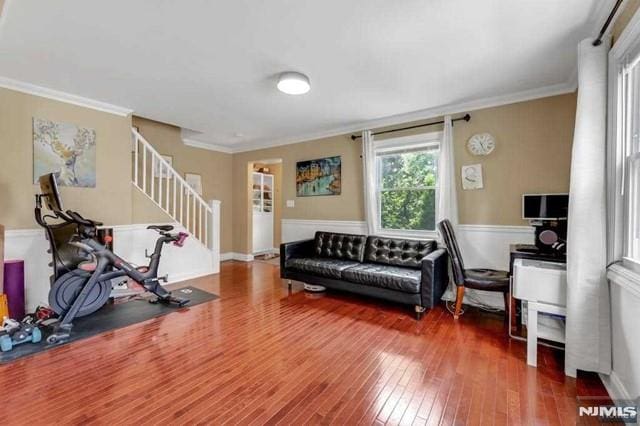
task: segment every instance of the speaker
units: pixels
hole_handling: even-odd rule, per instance
[[[535,226],[535,245],[540,251],[550,253],[564,253],[566,250],[566,222],[545,222],[545,223]]]

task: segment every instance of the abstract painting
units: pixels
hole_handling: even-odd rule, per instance
[[[341,156],[331,157],[307,161],[297,162],[296,167],[296,185],[298,197],[333,195],[341,195]]]
[[[33,157],[34,162],[33,173],[34,184],[38,182],[39,176],[53,172],[58,174],[58,183],[63,186],[84,187],[96,187],[96,134],[95,130],[78,127],[73,124],[65,123],[60,123],[33,117]]]

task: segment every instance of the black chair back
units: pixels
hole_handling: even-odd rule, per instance
[[[438,228],[446,246],[451,260],[454,281],[457,286],[463,285],[465,280],[464,269],[464,265],[460,250],[457,242],[452,224],[447,218],[438,223]]]

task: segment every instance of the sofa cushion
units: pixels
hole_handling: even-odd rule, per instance
[[[316,257],[314,258],[293,258],[286,260],[286,267],[293,270],[325,277],[338,279],[342,278],[342,271],[359,264],[358,262],[345,260]]]
[[[344,234],[338,233],[322,232],[320,231],[315,233],[314,246],[314,250],[315,256],[320,257],[347,260],[361,262],[363,261],[366,236],[362,235]]]
[[[365,262],[392,265],[417,269],[421,268],[422,259],[437,248],[437,243],[433,240],[414,240],[387,238],[376,236],[371,236],[367,238],[364,259]]]
[[[350,267],[342,272],[342,277],[350,282],[408,293],[420,293],[421,271],[409,268],[378,264],[369,263],[365,263]]]

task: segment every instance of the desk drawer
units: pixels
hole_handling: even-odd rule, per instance
[[[552,304],[562,306],[566,306],[566,265],[558,263],[530,260],[522,259],[518,259],[514,262],[513,277],[513,297],[523,300]]]

